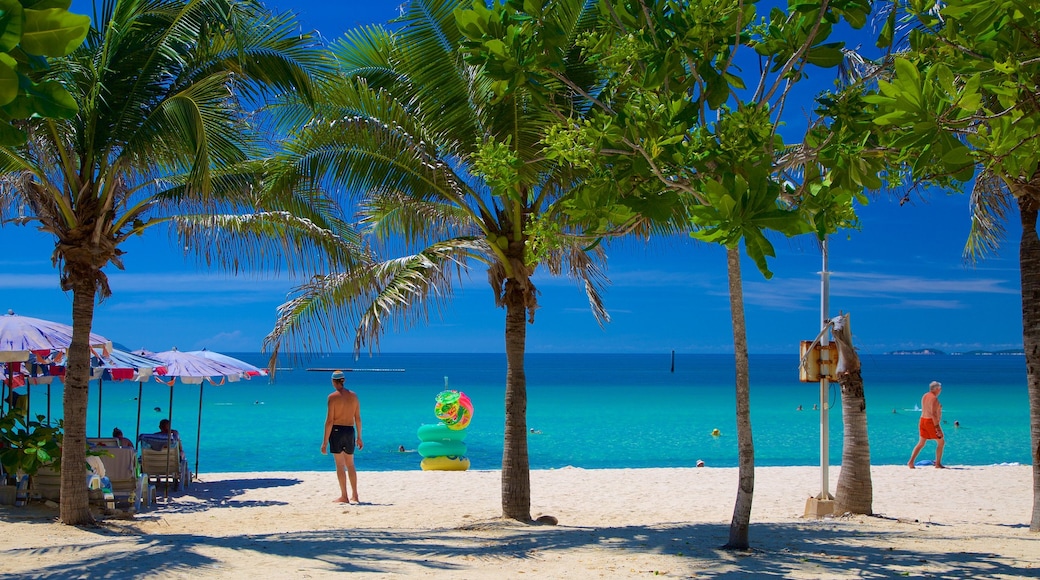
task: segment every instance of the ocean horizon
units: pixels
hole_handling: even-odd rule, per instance
[[[199,472],[299,471],[332,470],[332,458],[320,454],[330,371],[337,368],[347,372],[347,387],[359,393],[365,447],[355,455],[359,471],[420,470],[416,430],[423,424],[435,424],[434,399],[445,387],[465,392],[474,403],[474,416],[465,438],[471,469],[501,469],[506,362],[504,354],[384,353],[374,355],[334,354],[282,363],[273,382],[261,377],[220,385],[174,385],[172,407],[169,387],[158,382],[92,381],[87,424],[87,436],[107,436],[118,426],[129,436],[152,432],[172,408],[173,424],[184,440],[193,471],[197,459]],[[679,354],[659,354],[530,354],[526,355],[530,468],[534,469],[593,468],[693,467],[699,459],[711,468],[737,466],[733,355]],[[905,464],[917,439],[918,404],[930,381],[940,380],[947,439],[944,464],[981,465],[1030,462],[1029,416],[1024,357],[1012,355],[985,356],[861,354],[872,465]],[[819,384],[798,382],[797,355],[751,355],[751,418],[757,466],[820,465]],[[841,464],[842,434],[840,386],[832,383],[828,388],[830,465]],[[31,405],[33,414],[47,414],[46,386],[32,386]],[[51,420],[61,419],[61,384],[56,382],[49,391]],[[226,353],[264,367],[268,357],[259,353]],[[919,459],[934,458],[934,444],[928,444]],[[141,416],[137,427],[139,391]]]

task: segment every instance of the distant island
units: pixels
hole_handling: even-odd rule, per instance
[[[969,355],[982,356],[1005,355],[1024,355],[1024,349],[1010,349],[995,351],[990,351],[978,350],[954,353],[947,353],[938,349],[915,349],[913,350],[899,350],[887,352],[886,354],[895,355]]]

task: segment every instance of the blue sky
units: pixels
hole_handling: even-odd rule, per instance
[[[830,243],[831,315],[849,311],[855,344],[866,354],[899,349],[934,348],[950,351],[1021,348],[1021,310],[1017,261],[1018,213],[1012,214],[1008,238],[999,252],[973,268],[964,264],[961,254],[970,223],[966,196],[932,192],[914,195],[902,207],[895,199],[879,198],[861,210],[862,230],[834,236]],[[535,324],[528,327],[528,352],[649,352],[710,353],[733,352],[725,258],[722,249],[679,237],[642,242],[628,241],[608,247],[610,285],[604,298],[613,320],[601,329],[592,317],[583,290],[571,280],[548,278],[542,269],[535,279],[541,292]],[[277,309],[294,282],[265,273],[235,277],[197,267],[193,256],[185,256],[165,232],[153,231],[124,245],[126,272],[108,268],[113,295],[96,308],[94,331],[128,347],[154,350],[207,348],[220,351],[257,351],[273,325]],[[778,256],[769,263],[776,276],[767,282],[748,260],[743,269],[749,342],[751,353],[797,353],[798,341],[814,338],[820,326],[820,250],[812,238],[774,238]],[[379,344],[383,352],[503,352],[504,311],[496,308],[483,269],[474,269],[443,318],[431,320],[428,325],[386,335]],[[54,241],[30,227],[0,226],[0,309],[68,323],[71,316],[71,296],[60,292],[57,272],[49,263]],[[353,25],[385,21],[397,14],[398,1],[330,2],[280,0],[267,6],[298,13],[305,30],[316,29],[331,40]],[[351,349],[350,329],[342,329],[342,351]],[[75,1],[72,10],[90,14],[90,2]]]

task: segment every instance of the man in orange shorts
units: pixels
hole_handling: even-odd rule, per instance
[[[929,391],[923,396],[921,405],[922,413],[919,423],[919,441],[913,450],[908,464],[909,468],[914,469],[916,458],[928,440],[933,439],[937,441],[935,468],[946,468],[941,462],[945,441],[941,427],[941,419],[942,409],[938,399],[942,386],[938,381],[932,381],[929,386]]]

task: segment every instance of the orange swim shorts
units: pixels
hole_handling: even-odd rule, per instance
[[[922,439],[941,439],[942,435],[938,430],[934,422],[931,418],[921,418],[919,422],[919,432]]]

